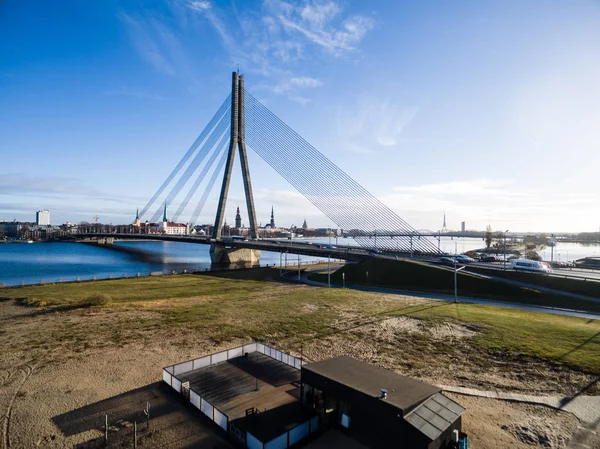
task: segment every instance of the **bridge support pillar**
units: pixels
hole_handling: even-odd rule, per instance
[[[245,248],[228,248],[222,243],[212,243],[210,247],[210,254],[212,263],[216,265],[228,265],[249,266],[258,265],[260,262],[260,250]]]

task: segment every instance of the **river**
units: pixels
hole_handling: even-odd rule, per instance
[[[148,275],[153,272],[170,273],[174,270],[178,272],[186,271],[203,271],[211,268],[209,245],[175,242],[145,241],[126,241],[113,244],[118,248],[133,249],[132,253],[117,250],[102,246],[76,243],[54,242],[32,243],[12,243],[0,244],[0,282],[8,286],[27,284],[49,283],[61,281],[88,280],[93,278],[102,279],[127,276]],[[261,251],[261,266],[276,264],[280,262],[280,253]],[[319,259],[300,255],[300,262],[314,261]],[[286,255],[290,264],[298,262],[298,256]]]
[[[203,271],[211,268],[209,245],[174,242],[146,241],[115,242],[117,248],[134,250],[134,254],[101,246],[73,243],[54,242],[50,243],[14,243],[0,244],[0,283],[8,286],[26,284],[48,283],[57,281],[88,280],[94,277],[100,278],[147,275],[153,272],[171,273],[173,271]],[[575,243],[559,243],[552,252],[550,246],[539,252],[544,260],[553,258],[557,261],[575,260],[585,257],[600,256],[600,245],[586,245]],[[457,238],[441,237],[439,244],[441,250],[450,253],[461,253],[485,247],[484,240],[476,238]],[[299,239],[299,241],[311,241],[317,243],[327,243],[339,246],[357,246],[353,239],[339,238],[322,238],[318,239]],[[280,253],[261,251],[261,265],[280,264]],[[300,256],[301,262],[313,261],[318,259],[306,256]],[[297,256],[288,255],[288,261],[294,264],[298,260]],[[437,239],[431,238],[432,243],[438,245]]]

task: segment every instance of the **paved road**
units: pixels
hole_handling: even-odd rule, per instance
[[[583,312],[575,310],[557,308],[499,301],[488,299],[483,299],[460,296],[457,299],[462,303],[481,304],[516,309],[549,313],[559,315],[577,317],[587,319],[600,320],[600,315],[592,312]],[[443,301],[454,302],[454,297],[450,295],[420,292],[354,285],[350,285],[346,284],[346,288],[350,288],[355,290],[388,294],[396,294],[406,296],[412,296],[439,301]],[[320,272],[328,272],[324,269],[310,272],[311,273],[303,272],[301,279],[302,282],[308,285],[327,287],[327,283],[310,280],[308,276],[313,273]],[[288,273],[287,277],[296,281],[297,278],[295,273]],[[334,288],[343,288],[338,284],[330,284]]]

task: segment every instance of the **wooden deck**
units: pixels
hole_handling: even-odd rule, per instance
[[[303,409],[300,403],[300,371],[260,353],[256,352],[236,358],[180,375],[178,379],[183,382],[189,381],[191,390],[199,395],[220,411],[228,416],[229,422],[240,429],[251,433],[263,442],[267,442],[309,419],[313,413]],[[245,412],[250,409],[259,410],[254,415],[247,417]]]

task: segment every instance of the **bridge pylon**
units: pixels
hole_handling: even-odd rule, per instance
[[[245,139],[244,102],[244,76],[233,71],[232,76],[231,115],[231,130],[229,148],[213,232],[212,236],[215,241],[211,246],[210,254],[213,263],[223,264],[238,263],[244,261],[252,264],[259,263],[260,251],[245,249],[227,249],[222,242],[222,230],[227,199],[236,150],[239,149],[242,175],[247,208],[249,217],[250,237],[254,239],[258,237],[257,223],[252,190]]]
[[[250,238],[257,238],[257,223],[250,177],[245,139],[244,108],[244,75],[240,76],[237,72],[233,72],[232,81],[231,131],[228,155],[226,164],[213,233],[213,238],[220,241],[222,234],[222,229],[228,193],[235,156],[236,149],[239,149],[242,174],[246,200],[246,204],[249,216]]]

